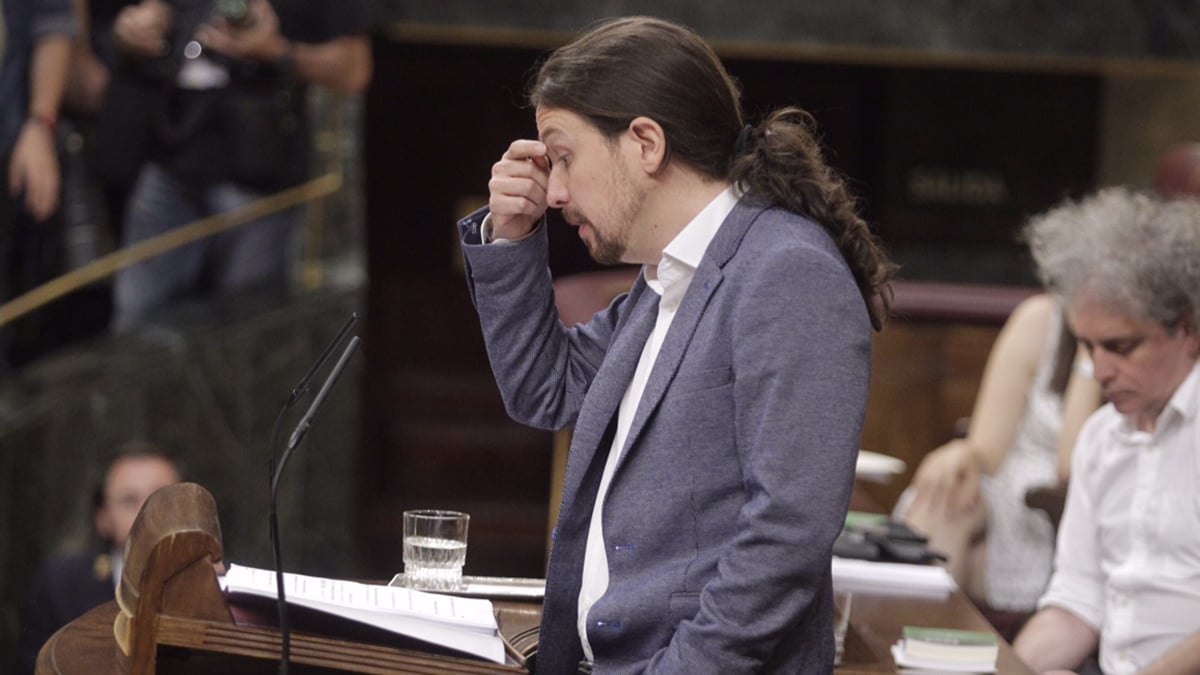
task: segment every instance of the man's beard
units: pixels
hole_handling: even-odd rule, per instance
[[[627,176],[616,169],[610,179],[609,190],[616,196],[608,212],[602,215],[603,219],[611,227],[604,233],[580,213],[568,207],[564,211],[564,216],[568,222],[587,225],[591,232],[591,239],[583,238],[584,243],[593,259],[598,263],[604,265],[614,265],[627,262],[626,257],[629,245],[630,233],[641,212],[646,200],[646,189],[639,189]]]
[[[592,240],[584,240],[585,245],[588,249],[591,256],[597,263],[604,265],[615,265],[621,263],[627,249],[628,244],[624,237],[617,233],[612,236],[605,235],[591,225]]]

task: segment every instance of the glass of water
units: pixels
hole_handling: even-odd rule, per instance
[[[462,583],[462,570],[466,555],[469,515],[463,512],[425,509],[405,511],[403,515],[403,558],[406,587],[422,590],[442,591],[459,589]]]

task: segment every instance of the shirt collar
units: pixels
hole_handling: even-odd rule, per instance
[[[646,266],[645,275],[648,286],[661,296],[680,296],[690,282],[708,247],[722,224],[739,201],[733,186],[725,189],[691,220],[664,249],[662,258],[656,266]]]
[[[1182,419],[1186,419],[1196,413],[1195,405],[1198,394],[1197,389],[1200,384],[1200,362],[1197,362],[1183,382],[1179,385],[1164,409],[1164,414],[1168,411],[1173,411]],[[1164,418],[1160,413],[1160,423]]]

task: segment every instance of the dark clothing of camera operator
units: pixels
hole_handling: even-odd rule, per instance
[[[3,0],[0,4],[0,156],[4,188],[0,193],[0,201],[4,208],[22,212],[34,222],[43,222],[53,214],[58,205],[59,173],[54,141],[54,131],[69,66],[70,42],[77,30],[77,22],[68,0]]]
[[[194,221],[238,207],[307,178],[306,84],[317,84],[344,93],[358,93],[367,87],[372,67],[368,33],[371,27],[371,0],[344,0],[335,4],[322,0],[144,0],[119,12],[113,26],[114,42],[123,59],[114,86],[125,68],[143,92],[145,123],[135,127],[150,129],[122,228],[122,246],[149,239]],[[126,331],[159,306],[178,297],[202,291],[226,292],[285,283],[290,235],[301,213],[296,209],[266,217],[146,261],[120,272],[115,281],[113,329]]]
[[[78,27],[69,0],[0,0],[0,305],[36,284],[26,282],[38,262],[38,236],[58,210],[60,191],[60,169],[55,140],[55,128],[69,68],[71,40]],[[18,336],[14,329],[30,327],[11,325],[0,326],[0,380],[10,367]]]

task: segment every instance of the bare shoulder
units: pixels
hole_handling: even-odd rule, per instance
[[[1019,303],[1003,326],[997,345],[1009,357],[1005,360],[1018,361],[1026,365],[1031,372],[1036,365],[1048,341],[1057,337],[1050,335],[1051,321],[1060,306],[1052,294],[1040,293],[1027,298]]]
[[[1060,306],[1056,298],[1048,293],[1038,293],[1023,300],[1016,306],[1006,323],[1006,328],[1012,328],[1021,333],[1039,337],[1045,335],[1052,319],[1060,310]]]

